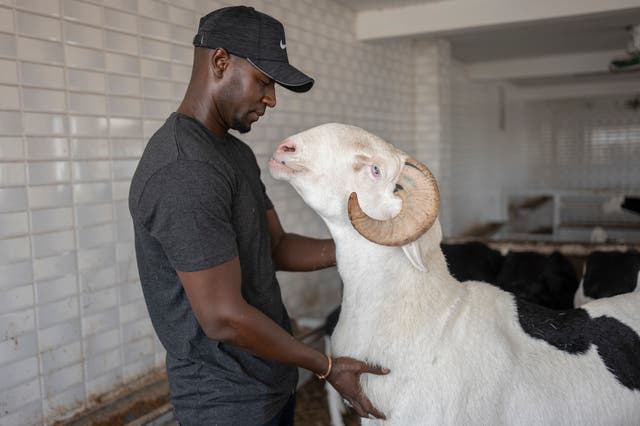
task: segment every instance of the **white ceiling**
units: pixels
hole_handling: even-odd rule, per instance
[[[513,65],[514,60],[533,59],[531,67],[545,68],[545,63],[549,63],[547,76],[543,71],[536,75],[522,74],[504,78],[517,86],[568,84],[575,82],[621,82],[633,82],[636,78],[640,89],[640,72],[622,75],[607,72],[609,57],[624,53],[631,36],[625,27],[640,24],[640,2],[618,0],[618,9],[606,10],[610,0],[601,0],[602,3],[591,1],[601,7],[594,13],[570,15],[529,21],[522,19],[516,23],[503,22],[498,25],[487,25],[477,28],[469,27],[448,31],[441,31],[426,35],[412,34],[400,37],[419,38],[447,38],[451,44],[452,55],[461,62],[470,66],[492,64],[485,76],[493,70],[501,70]],[[367,15],[371,10],[383,15],[379,22],[396,22],[402,8],[418,6],[427,5],[436,12],[443,10],[438,5],[463,4],[465,0],[336,0],[360,15]],[[573,74],[569,64],[575,58],[576,62],[590,62],[589,66],[577,67]],[[554,76],[553,68],[556,63],[563,64],[563,70]],[[528,62],[521,60],[518,67],[527,69]],[[588,0],[556,0],[560,2],[580,2]],[[601,69],[595,69],[594,63],[602,63]],[[553,2],[547,2],[549,10],[553,7]],[[517,4],[519,0],[511,0],[510,4]],[[491,0],[495,4],[500,4],[500,0]],[[525,6],[528,0],[521,0]],[[626,8],[621,11],[619,4]],[[469,4],[478,2],[469,0]]]

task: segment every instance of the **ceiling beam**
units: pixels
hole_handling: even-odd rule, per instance
[[[624,56],[624,50],[607,50],[603,51],[563,54],[535,57],[512,59],[470,63],[465,67],[469,78],[473,80],[489,80],[533,78],[607,72],[611,60],[615,57]]]
[[[640,0],[534,0],[447,0],[416,5],[361,11],[356,14],[355,23],[356,38],[363,41],[388,38],[424,35],[436,35],[481,28],[488,28],[517,23],[541,21],[562,18],[568,18],[608,12],[621,11],[640,7]]]
[[[629,79],[628,81],[602,82],[575,83],[559,85],[553,85],[526,87],[511,86],[507,91],[507,100],[548,100],[574,98],[580,98],[604,96],[619,95],[633,95],[638,93],[637,80],[633,80]]]

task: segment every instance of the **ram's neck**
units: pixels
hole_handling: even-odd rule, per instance
[[[410,299],[419,300],[424,307],[437,315],[437,310],[451,302],[451,299],[458,296],[459,284],[449,274],[444,257],[438,245],[424,255],[428,272],[423,272],[413,267],[401,248],[381,246],[370,242],[361,237],[349,228],[335,228],[329,227],[336,243],[336,253],[339,272],[344,283],[343,302],[343,309],[362,310],[362,306],[383,305],[396,302],[403,303]]]

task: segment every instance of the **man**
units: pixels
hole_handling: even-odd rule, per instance
[[[288,63],[284,30],[278,21],[249,7],[227,7],[203,16],[194,40],[195,50],[191,81],[180,107],[150,139],[131,183],[129,203],[135,229],[137,261],[144,295],[154,328],[167,351],[166,361],[172,402],[181,425],[284,425],[293,423],[294,394],[299,366],[310,370],[331,383],[361,416],[385,417],[375,409],[358,386],[361,373],[385,374],[389,371],[347,357],[333,360],[294,339],[274,269],[302,271],[335,266],[335,247],[332,240],[312,239],[284,232],[262,182],[254,154],[248,146],[228,133],[229,128],[247,133],[265,110],[276,106],[275,82],[295,92],[309,91],[314,81]]]

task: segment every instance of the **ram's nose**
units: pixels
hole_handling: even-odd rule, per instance
[[[297,148],[297,144],[296,141],[291,138],[287,138],[281,143],[276,152],[279,153],[292,153],[296,152]]]

